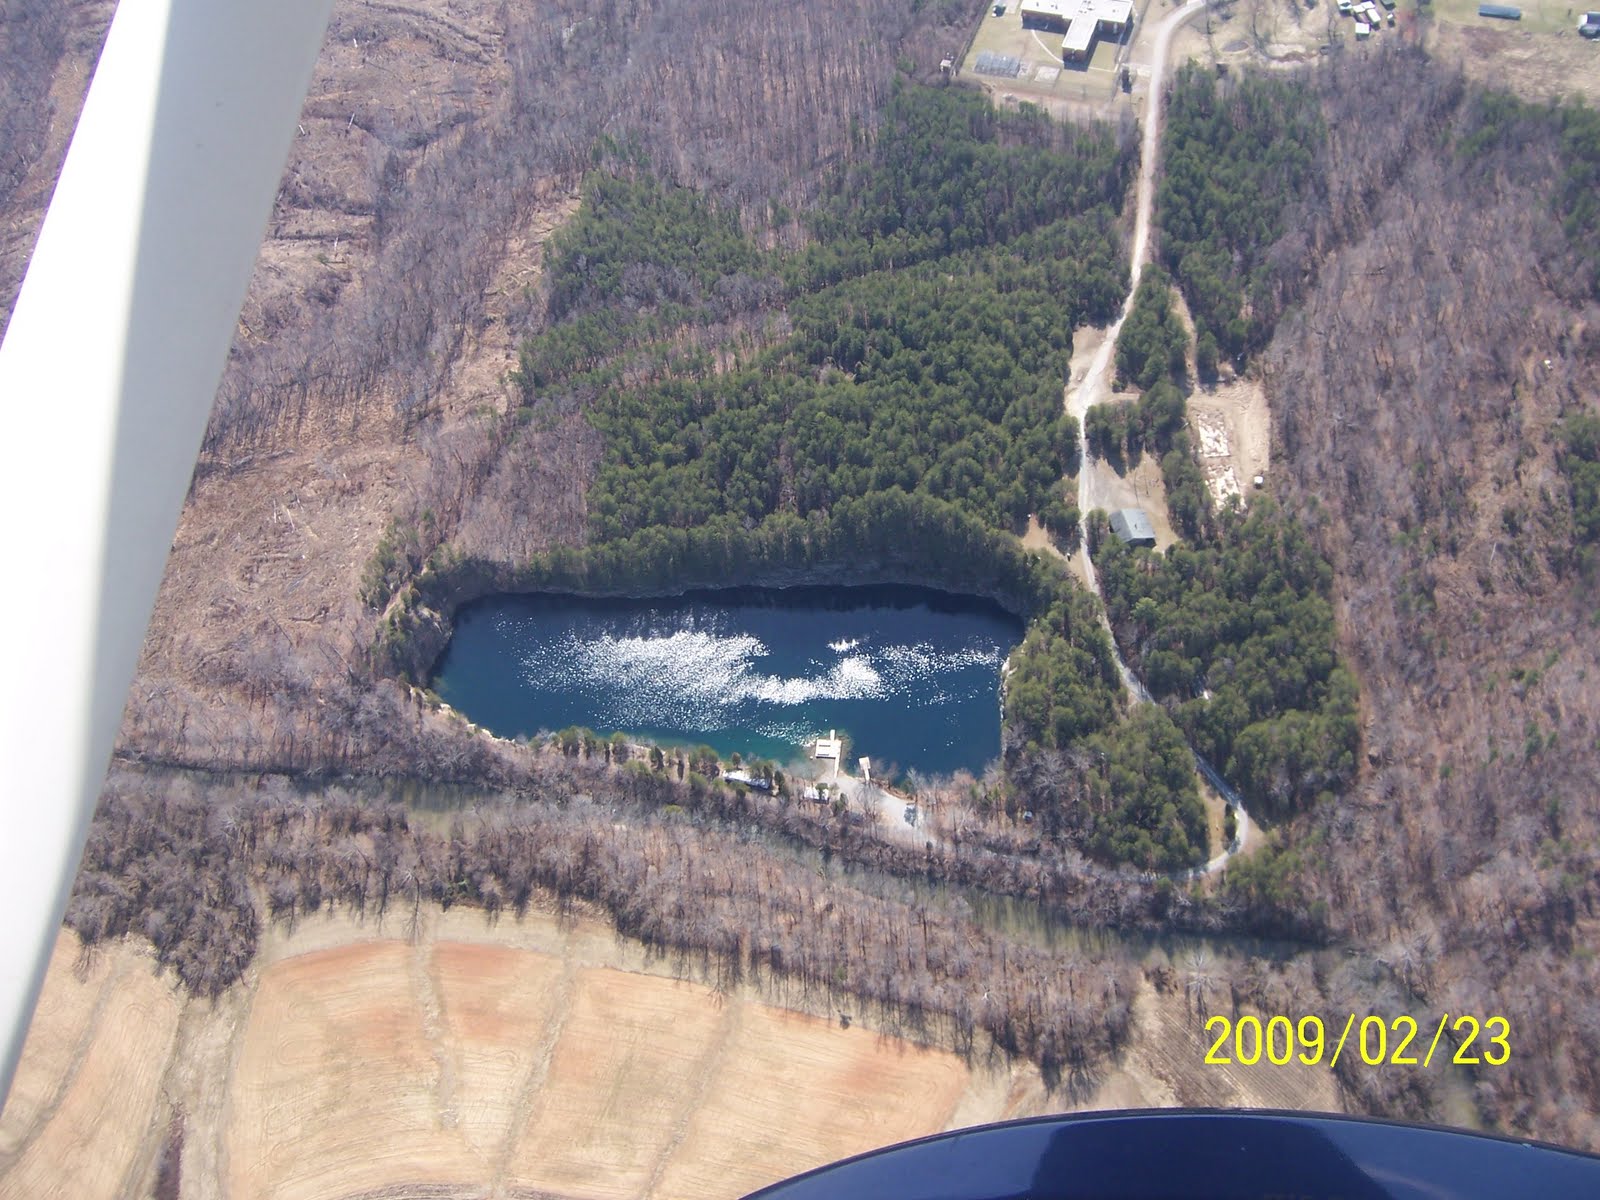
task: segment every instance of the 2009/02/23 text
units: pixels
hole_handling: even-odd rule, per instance
[[[1209,1065],[1285,1065],[1293,1061],[1312,1066],[1325,1061],[1334,1068],[1348,1048],[1367,1066],[1431,1066],[1436,1061],[1461,1065],[1505,1065],[1510,1059],[1510,1023],[1504,1016],[1493,1016],[1481,1021],[1476,1016],[1442,1014],[1429,1036],[1409,1014],[1386,1018],[1372,1014],[1359,1019],[1351,1012],[1329,1054],[1330,1037],[1321,1017],[1306,1015],[1295,1021],[1281,1014],[1264,1020],[1251,1014],[1236,1019],[1216,1014],[1205,1022],[1206,1035],[1213,1039],[1203,1061]],[[1451,1034],[1451,1044],[1440,1047],[1447,1028]]]

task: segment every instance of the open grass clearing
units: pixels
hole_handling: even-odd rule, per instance
[[[1435,20],[1427,38],[1430,50],[1442,61],[1460,63],[1465,74],[1479,83],[1511,90],[1526,99],[1547,100],[1559,97],[1582,98],[1592,105],[1600,103],[1600,43],[1579,38],[1575,29],[1578,9],[1574,9],[1571,23],[1551,33],[1538,33],[1527,21],[1509,22],[1477,18],[1475,6],[1468,21]]]

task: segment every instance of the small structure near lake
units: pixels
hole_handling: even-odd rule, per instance
[[[1156,535],[1148,514],[1142,509],[1129,508],[1118,510],[1112,513],[1110,519],[1110,531],[1127,545],[1154,548],[1156,544]]]

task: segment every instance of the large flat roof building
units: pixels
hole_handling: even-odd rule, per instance
[[[1022,0],[1019,10],[1024,27],[1049,30],[1062,33],[1061,53],[1063,62],[1067,64],[1085,62],[1092,56],[1094,40],[1099,36],[1122,37],[1132,25],[1132,0]]]

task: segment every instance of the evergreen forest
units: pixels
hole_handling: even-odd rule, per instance
[[[516,379],[530,408],[577,402],[607,447],[591,497],[592,541],[612,540],[652,527],[687,529],[729,513],[751,528],[773,515],[826,513],[837,502],[888,490],[920,493],[955,504],[992,525],[1019,531],[1077,459],[1077,431],[1061,412],[1060,396],[1074,327],[1111,319],[1126,283],[1126,264],[1114,220],[1132,169],[1130,154],[1105,127],[1062,127],[1036,111],[1003,114],[968,92],[901,87],[890,101],[871,155],[838,177],[834,194],[809,220],[807,245],[799,252],[762,251],[734,216],[625,162],[590,174],[579,215],[555,242],[549,269],[549,325],[522,347]]]
[[[890,99],[875,139],[811,213],[769,213],[786,228],[752,229],[708,198],[665,185],[636,160],[610,161],[588,177],[582,208],[551,247],[547,325],[523,344],[516,376],[529,426],[578,406],[606,447],[590,494],[590,536],[584,549],[552,551],[517,571],[514,586],[597,591],[755,578],[780,568],[835,566],[855,556],[996,598],[1033,618],[1007,686],[1007,774],[1014,809],[1031,811],[1046,834],[1102,859],[1161,870],[1190,865],[1205,854],[1205,822],[1188,753],[1166,713],[1154,709],[1127,718],[1110,642],[1093,600],[1055,568],[1023,553],[1014,538],[1035,513],[1063,550],[1077,547],[1079,514],[1069,499],[1080,434],[1060,403],[1075,327],[1113,319],[1128,272],[1116,219],[1133,170],[1133,147],[1104,126],[1061,126],[1028,106],[1004,114],[970,92],[900,86]],[[1167,372],[1183,373],[1182,329],[1168,308],[1150,316]],[[1170,384],[1149,403],[1169,402],[1181,423],[1182,395]],[[1170,444],[1170,418],[1153,419],[1152,443]],[[457,581],[473,564],[440,562]],[[1067,787],[1046,781],[1065,762]]]
[[[1283,277],[1267,254],[1285,231],[1288,206],[1311,190],[1317,180],[1317,149],[1326,139],[1318,95],[1295,80],[1254,73],[1226,83],[1193,62],[1175,72],[1169,104],[1157,208],[1162,261],[1181,286],[1196,324],[1201,373],[1221,356],[1240,361],[1264,347],[1299,280]]]
[[[1291,814],[1322,794],[1337,791],[1353,777],[1359,735],[1353,678],[1336,664],[1332,607],[1327,598],[1332,571],[1296,521],[1266,500],[1245,515],[1235,509],[1218,516],[1190,444],[1186,401],[1188,336],[1175,308],[1170,279],[1157,266],[1144,273],[1115,348],[1119,383],[1143,388],[1138,400],[1090,408],[1083,431],[1088,447],[1120,470],[1144,451],[1159,455],[1171,524],[1188,541],[1159,554],[1126,546],[1107,534],[1104,514],[1093,513],[1090,536],[1111,620],[1126,658],[1199,752],[1220,768],[1258,812],[1275,819]]]
[[[1229,509],[1218,518],[1216,536],[1195,546],[1175,545],[1163,555],[1124,546],[1115,538],[1091,534],[1110,617],[1128,659],[1154,697],[1165,703],[1198,752],[1216,765],[1264,815],[1277,818],[1295,813],[1324,793],[1337,792],[1353,778],[1360,734],[1355,680],[1337,661],[1330,598],[1331,570],[1300,525],[1265,498],[1244,514]]]

